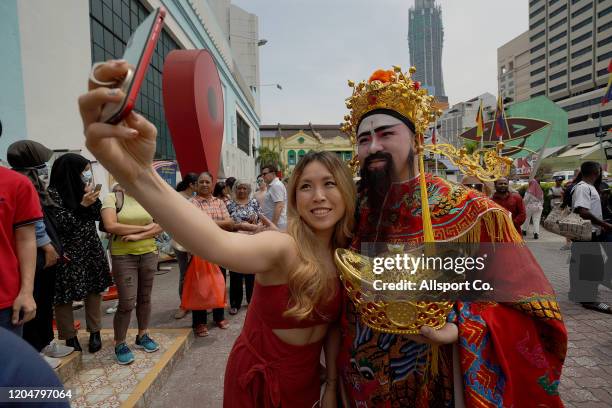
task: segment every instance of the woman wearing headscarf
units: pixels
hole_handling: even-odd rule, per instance
[[[529,185],[524,197],[524,203],[526,210],[526,219],[522,226],[522,232],[523,236],[527,235],[530,222],[531,220],[533,224],[534,239],[539,239],[539,233],[540,221],[543,210],[544,194],[539,182],[539,177],[537,176],[529,182]]]
[[[74,349],[54,342],[53,322],[53,308],[55,279],[58,261],[61,261],[62,247],[56,230],[55,221],[50,210],[57,206],[48,195],[45,184],[45,179],[48,179],[48,168],[47,164],[53,153],[50,149],[37,142],[29,140],[22,140],[11,144],[7,151],[7,159],[12,168],[28,177],[38,193],[45,220],[37,222],[35,226],[36,236],[37,254],[33,296],[37,305],[36,317],[24,325],[23,338],[35,348],[38,352],[42,352],[49,364],[55,367],[61,362],[57,359],[71,353]]]
[[[90,333],[89,350],[92,354],[101,348],[100,330],[101,326],[101,294],[112,282],[107,259],[97,231],[95,221],[99,221],[102,204],[98,198],[99,192],[94,191],[92,184],[92,173],[90,161],[78,154],[68,153],[60,157],[54,162],[50,180],[49,195],[57,203],[56,216],[58,223],[58,231],[63,248],[69,261],[59,270],[56,278],[55,311],[59,338],[67,341],[66,345],[74,347],[76,351],[81,351],[74,324],[72,302],[85,299],[85,307],[87,329]]]

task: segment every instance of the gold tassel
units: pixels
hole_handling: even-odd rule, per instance
[[[471,229],[453,241],[459,243],[480,243],[480,239],[483,225],[487,234],[491,238],[491,242],[505,242],[524,243],[520,234],[519,234],[511,220],[504,212],[497,210],[493,210],[486,213],[473,225]]]
[[[432,345],[431,348],[431,359],[430,364],[432,376],[435,378],[438,374],[439,370],[439,346],[437,345]]]
[[[438,345],[430,345],[427,351],[426,360],[426,365],[424,369],[424,384],[428,383],[432,380],[436,378],[439,373],[439,354],[440,350]]]
[[[435,243],[434,238],[427,188],[424,163],[423,138],[422,134],[417,137],[420,144],[419,157],[419,164],[421,199],[422,219],[425,250],[426,256],[434,256],[434,249],[433,245],[426,245]],[[427,358],[426,377],[428,373],[434,378],[439,374],[439,347],[436,345],[431,345]]]
[[[434,237],[429,204],[426,181],[425,176],[423,142],[423,136],[418,134],[418,139],[420,144],[419,159],[420,184],[421,194],[422,220],[423,226],[424,242],[425,244],[434,242]]]

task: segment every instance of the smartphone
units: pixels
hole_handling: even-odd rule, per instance
[[[159,7],[152,12],[137,28],[132,34],[127,44],[122,58],[128,62],[129,70],[120,87],[125,95],[122,101],[116,103],[106,104],[103,108],[101,115],[101,120],[106,123],[113,124],[117,124],[127,117],[134,107],[142,83],[162,29],[166,11],[163,7]]]
[[[101,190],[102,186],[102,184],[96,184],[95,189],[94,187],[94,192],[99,192]]]

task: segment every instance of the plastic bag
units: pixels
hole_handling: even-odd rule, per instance
[[[210,263],[201,258],[193,255],[186,271],[183,286],[181,309],[186,310],[204,310],[218,308],[222,308],[226,306],[226,287],[224,278],[222,273],[217,265]]]

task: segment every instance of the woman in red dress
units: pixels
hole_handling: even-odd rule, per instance
[[[325,352],[328,377],[326,389],[320,403],[325,407],[336,407],[337,374],[336,363],[339,333],[334,323],[339,314],[341,292],[333,257],[334,249],[347,245],[352,231],[355,207],[355,189],[349,169],[333,154],[325,152],[310,153],[300,160],[293,173],[288,192],[289,225],[287,233],[267,231],[254,235],[238,234],[222,230],[207,216],[187,202],[160,177],[151,166],[155,150],[156,128],[139,114],[131,113],[123,124],[115,126],[99,123],[102,105],[121,99],[116,93],[106,91],[90,81],[89,91],[78,99],[83,120],[88,148],[138,202],[150,212],[158,223],[189,251],[211,262],[241,273],[256,274],[254,292],[243,329],[230,354],[225,377],[224,406],[229,408],[270,407],[313,408],[320,402],[319,360],[322,348]],[[127,63],[115,61],[98,66],[93,75],[99,81],[115,81],[126,76]],[[238,247],[242,256],[234,256]]]

